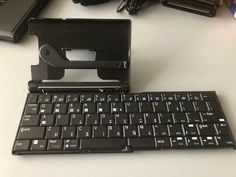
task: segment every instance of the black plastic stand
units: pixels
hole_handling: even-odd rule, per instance
[[[38,36],[39,44],[39,65],[32,65],[32,79],[29,83],[29,92],[68,92],[72,91],[89,92],[93,91],[106,92],[114,92],[112,91],[126,92],[130,90],[130,56],[131,22],[128,20],[106,20],[84,19],[69,19],[65,20],[59,19],[31,19],[29,22],[29,30],[30,34]],[[104,80],[117,80],[117,82],[44,82],[47,80],[59,80],[63,78],[65,73],[65,69],[97,69],[98,77]],[[96,56],[95,61],[70,61],[66,56],[66,51],[73,50],[76,49],[84,49],[94,51],[96,51]]]

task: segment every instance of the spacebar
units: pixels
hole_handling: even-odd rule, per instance
[[[105,150],[122,149],[125,145],[126,147],[126,139],[118,138],[114,138],[112,139],[81,139],[80,144],[80,148],[83,150]]]

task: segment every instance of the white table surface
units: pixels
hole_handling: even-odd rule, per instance
[[[85,8],[78,5],[74,5],[71,0],[53,0],[42,13],[40,17],[65,18],[131,18],[133,23],[132,32],[132,91],[174,91],[181,90],[185,91],[206,90],[216,90],[223,108],[234,135],[236,137],[236,33],[236,22],[232,17],[229,11],[224,7],[219,10],[217,17],[209,18],[164,7],[157,4],[141,12],[136,16],[131,17],[124,12],[119,14],[115,12],[117,4],[113,2],[98,6]],[[1,112],[0,121],[0,177],[40,177],[44,176],[57,177],[73,176],[88,177],[186,177],[236,177],[236,151],[231,150],[218,150],[146,151],[124,154],[85,154],[63,155],[19,156],[11,156],[11,151],[27,93],[27,82],[31,79],[30,72],[30,65],[38,63],[37,38],[26,35],[20,44],[0,42],[0,108]]]

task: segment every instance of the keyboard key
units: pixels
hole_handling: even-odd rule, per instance
[[[209,107],[209,111],[215,111],[220,110],[220,105],[215,101],[206,101],[207,106]]]
[[[189,112],[191,113],[187,113],[187,118],[188,116],[189,123],[202,123],[202,121],[200,117],[199,113],[193,112]]]
[[[81,100],[79,100],[79,96],[74,94],[72,95],[67,95],[66,98],[66,102],[69,103],[77,103]]]
[[[110,94],[106,96],[108,97],[107,98],[108,102],[121,102],[121,95],[117,94]]]
[[[99,125],[100,121],[99,120],[100,118],[98,114],[86,114],[86,125]]]
[[[45,138],[48,139],[59,139],[61,134],[61,128],[59,127],[47,127],[46,134]]]
[[[39,123],[39,115],[23,115],[21,123],[21,126],[37,126]]]
[[[67,139],[69,140],[64,140],[64,145],[63,149],[68,151],[73,150],[78,150],[79,148],[79,140],[77,139]]]
[[[45,129],[44,127],[21,127],[19,130],[18,134],[17,139],[29,139],[27,140],[32,139],[42,139],[44,137]]]
[[[202,138],[203,146],[206,147],[217,147],[217,145],[214,137],[212,136],[202,136],[204,137],[200,137]]]
[[[72,126],[66,126],[62,127],[62,139],[71,139],[75,138],[76,134],[76,127]]]
[[[51,103],[51,95],[40,95],[38,98],[38,103],[44,104],[49,103]]]
[[[139,102],[147,102],[148,100],[148,95],[145,93],[137,93],[139,94],[135,94],[136,100]]]
[[[176,101],[184,101],[185,102],[189,100],[187,94],[185,93],[175,93]]]
[[[85,123],[85,119],[84,114],[71,114],[71,125],[84,125]]]
[[[39,105],[37,104],[27,104],[25,108],[24,114],[28,115],[37,114],[38,113]]]
[[[69,125],[69,115],[65,114],[64,115],[62,114],[63,115],[60,114],[58,115],[56,115],[56,126],[64,126]]]
[[[125,125],[124,127],[123,125],[124,131],[123,135],[124,133],[124,137],[138,137],[138,133],[137,126],[133,125]]]
[[[54,115],[41,115],[41,119],[40,124],[42,126],[50,126],[54,125]]]
[[[14,152],[28,151],[30,146],[30,140],[16,140],[14,147]]]
[[[137,103],[135,102],[129,102],[125,103],[126,108],[126,112],[129,113],[138,113],[139,112],[139,108]]]
[[[163,101],[171,101],[169,102],[175,101],[175,97],[173,93],[166,93],[162,94]]]
[[[185,124],[187,122],[187,118],[185,113],[172,113],[173,119],[176,125],[177,124]]]
[[[167,108],[169,111],[170,112],[181,112],[181,110],[179,102],[166,102]]]
[[[41,104],[40,107],[40,111],[38,111],[42,114],[51,114],[53,109],[53,104]]]
[[[165,102],[153,102],[153,105],[155,112],[167,112],[167,108]]]
[[[129,145],[132,146],[132,149],[154,149],[155,147],[155,143],[153,138],[130,138],[129,141]]]
[[[101,124],[104,125],[114,125],[115,124],[115,120],[113,114],[102,114],[100,115],[101,119]]]
[[[170,142],[169,138],[165,137],[157,137],[156,140],[156,144],[157,148],[164,149],[166,149],[171,148],[170,143]]]
[[[94,103],[84,103],[83,106],[83,111],[81,112],[86,113],[96,113],[96,104]]]
[[[140,109],[142,113],[146,113],[153,112],[152,104],[149,102],[140,102]]]
[[[114,117],[115,117],[115,121],[117,125],[125,125],[129,124],[129,119],[128,114],[115,114]]]
[[[154,131],[155,129],[154,133],[155,131],[155,136],[160,137],[165,136],[169,136],[168,130],[166,125],[154,125]]]
[[[48,142],[48,146],[47,150],[52,151],[57,151],[62,150],[63,142],[63,141],[59,139],[57,140],[49,140]]]
[[[135,95],[131,94],[127,93],[129,94],[123,94],[122,97],[122,101],[125,102],[134,102],[135,100],[134,96]]]
[[[186,112],[193,112],[194,110],[193,103],[188,101],[186,102],[180,102],[180,106],[181,105],[183,111]]]
[[[171,137],[172,147],[175,148],[185,148],[186,146],[185,140],[184,137]]]
[[[135,114],[130,114],[130,118],[131,124],[137,125],[138,124],[144,124],[143,114],[139,113],[133,113]]]
[[[228,136],[230,135],[229,129],[226,123],[218,123],[216,124],[215,124],[218,134],[218,135],[223,136],[221,135]]]
[[[170,136],[183,136],[182,126],[180,125],[168,125],[170,133]]]
[[[162,101],[161,93],[150,93],[149,96],[150,100],[154,102],[158,101]]]
[[[208,135],[216,135],[216,132],[214,127],[213,124],[198,124],[197,126],[199,130],[201,136]]]
[[[234,147],[235,145],[235,143],[233,139],[231,138],[233,137],[227,136],[218,136],[216,137],[218,144],[218,146],[221,147]]]
[[[202,117],[204,123],[214,123],[221,122],[225,122],[225,119],[222,117],[224,116],[219,113],[207,112],[204,113],[201,113]]]
[[[184,131],[186,136],[197,136],[198,134],[197,130],[194,124],[184,124],[183,127],[184,127]]]
[[[110,103],[98,103],[97,105],[97,109],[98,113],[110,113]]]
[[[158,124],[159,123],[157,114],[155,113],[145,113],[144,116],[145,116],[146,124]]]
[[[65,95],[53,95],[52,99],[52,103],[64,103],[65,101]]]
[[[173,120],[172,115],[171,113],[158,113],[158,114],[160,121],[161,124],[173,124]]]
[[[33,104],[37,103],[38,97],[38,95],[36,94],[28,94],[27,101],[28,104]]]
[[[67,111],[67,104],[55,104],[54,107],[54,111],[53,112],[57,114],[65,114]]]
[[[206,103],[201,101],[197,101],[193,102],[194,106],[196,110],[196,111],[203,112],[207,112],[208,110]]]
[[[89,126],[78,126],[77,129],[77,138],[90,138],[91,136],[91,127]]]
[[[107,137],[107,130],[106,126],[93,126],[92,129],[92,137],[95,138],[103,138]]]
[[[150,125],[138,125],[138,128],[140,133],[140,137],[153,137],[153,133],[152,126]]]
[[[201,147],[201,143],[199,137],[187,137],[186,140],[187,138],[188,147],[192,148],[196,148]]]
[[[121,126],[108,126],[108,137],[111,138],[121,138],[122,136],[122,131]]]
[[[95,102],[107,102],[107,95],[105,94],[97,94],[93,96],[95,97],[94,98]]]
[[[46,144],[46,140],[32,140],[31,151],[42,151],[46,150],[47,145]]]
[[[68,107],[68,112],[71,113],[82,113],[82,104],[80,103],[70,103]]]
[[[127,144],[125,139],[117,138],[112,139],[112,138],[110,139],[81,139],[80,144],[81,149],[84,150],[114,150],[123,149]]]
[[[112,108],[112,113],[124,113],[124,108],[123,103],[111,103],[111,108],[112,106],[111,110]]]
[[[189,96],[190,100],[193,101],[201,101],[202,100],[201,97],[200,93],[190,93]]]
[[[215,92],[201,92],[201,94],[200,94],[203,100],[207,101],[212,100],[216,100],[216,96]]]
[[[89,94],[84,94],[80,96],[80,101],[81,103],[88,102],[93,102],[94,100],[94,99],[93,95]]]

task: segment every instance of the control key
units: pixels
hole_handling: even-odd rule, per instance
[[[28,151],[30,146],[30,140],[18,140],[15,142],[14,149],[13,151],[16,152],[24,151]]]

